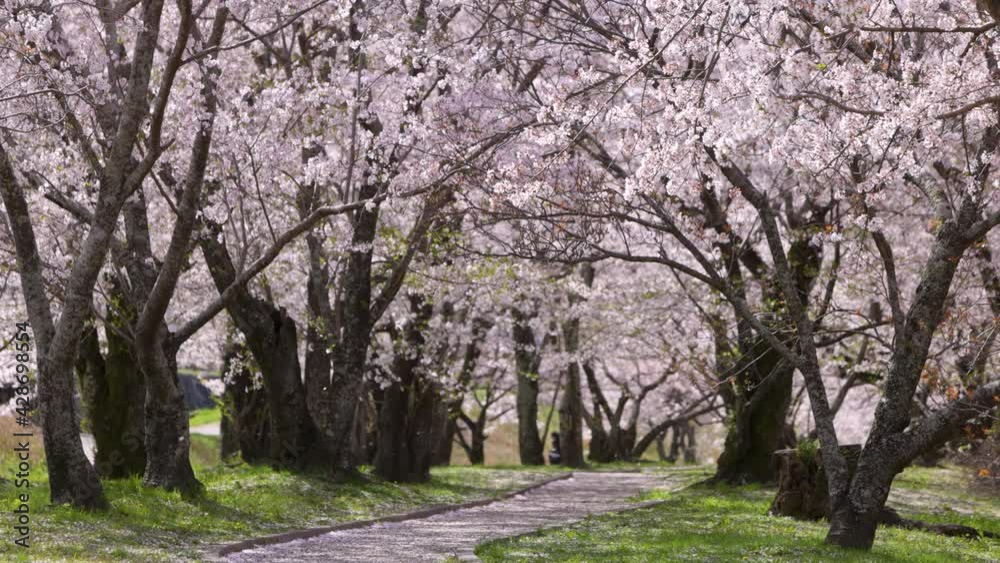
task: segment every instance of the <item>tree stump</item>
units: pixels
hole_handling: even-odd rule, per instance
[[[818,449],[811,455],[799,449],[784,449],[774,452],[777,477],[778,490],[769,510],[769,514],[787,516],[807,520],[816,520],[829,517],[830,508],[827,481],[822,465],[821,451]],[[855,472],[862,447],[862,445],[844,445],[839,448],[847,460],[850,476]]]

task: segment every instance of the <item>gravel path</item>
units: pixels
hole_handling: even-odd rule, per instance
[[[213,436],[221,436],[221,426],[219,422],[214,422],[190,427],[190,433]]]
[[[545,528],[564,525],[581,520],[590,514],[597,514],[631,506],[629,498],[644,490],[687,483],[681,475],[646,473],[577,472],[570,478],[554,482],[514,498],[480,507],[453,511],[426,518],[395,523],[382,523],[363,528],[333,532],[313,538],[258,548],[233,554],[226,560],[232,562],[323,561],[351,562],[440,561],[450,556],[465,560],[478,560],[474,554],[475,547],[484,541],[526,533]]]

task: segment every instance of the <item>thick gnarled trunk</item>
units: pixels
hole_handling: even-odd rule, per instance
[[[746,355],[755,359],[753,363],[743,368],[739,377],[740,387],[736,394],[723,451],[718,460],[715,479],[734,484],[773,482],[775,474],[774,452],[787,446],[785,442],[785,419],[791,400],[794,369],[783,361],[779,353],[769,348],[765,342],[759,341]]]
[[[329,431],[331,451],[331,470],[335,478],[340,479],[354,472],[356,467],[351,440],[358,400],[362,390],[372,327],[372,283],[371,276],[373,252],[371,245],[375,239],[380,207],[374,203],[356,211],[353,222],[352,246],[343,277],[343,324],[337,348],[334,352],[332,384],[328,393],[329,417],[325,427]],[[374,198],[379,188],[378,184],[367,181],[363,184],[359,196],[362,200]]]
[[[129,346],[110,328],[105,331],[108,348],[106,355],[101,353],[96,327],[89,327],[81,340],[76,369],[79,378],[82,401],[88,417],[96,445],[94,465],[103,478],[122,478],[142,474],[146,465],[144,414],[143,406],[145,393],[143,376],[129,350]]]
[[[433,383],[424,377],[421,366],[425,342],[424,331],[433,311],[432,307],[419,295],[412,295],[410,299],[410,306],[413,317],[404,329],[401,342],[402,350],[395,356],[392,367],[394,381],[382,392],[382,404],[379,411],[375,472],[384,479],[399,482],[422,482],[429,479],[431,464],[437,444],[434,428],[437,397]]]
[[[238,351],[235,344],[229,343],[223,357],[223,372],[227,379],[223,400],[222,441],[222,456],[225,458],[238,452],[243,460],[249,463],[264,462],[269,457],[271,446],[270,414],[266,394],[262,386],[255,382],[252,372],[237,359]]]
[[[318,432],[308,410],[298,357],[297,332],[295,323],[283,309],[271,308],[268,329],[251,331],[246,335],[247,345],[261,367],[269,410],[271,435],[269,456],[272,462],[282,467],[300,469],[322,458]]]
[[[435,397],[429,385],[419,377],[406,376],[405,380],[390,385],[383,394],[383,403],[379,411],[376,454],[375,459],[375,473],[384,479],[396,482],[422,482],[429,479],[436,444],[433,429],[433,410],[435,406]]]
[[[190,447],[189,418],[182,389],[177,374],[176,350],[169,347],[161,340],[159,344],[148,348],[141,346],[136,347],[137,359],[146,376],[145,423],[146,466],[143,479],[143,485],[179,491],[185,494],[196,494],[204,488],[196,478],[190,462]],[[166,331],[166,327],[161,327],[160,331]]]
[[[42,415],[43,440],[47,461],[51,503],[56,504],[70,503],[85,509],[101,509],[107,507],[98,473],[85,455],[80,438],[73,396],[73,367],[68,365],[58,374],[55,366],[39,360],[39,398]]]
[[[235,299],[227,303],[227,310],[238,328],[244,335],[247,346],[261,372],[268,413],[269,444],[268,457],[271,462],[283,467],[300,469],[322,459],[324,453],[316,426],[309,412],[298,357],[298,340],[296,324],[286,311],[252,295],[244,288],[239,288]],[[237,274],[228,251],[215,236],[210,235],[201,238],[199,242],[217,289],[221,292],[232,285]],[[244,405],[250,404],[257,399],[249,396],[243,384],[238,384],[233,392],[244,397]],[[241,433],[249,431],[248,424],[240,424],[242,418],[237,414],[237,423]],[[250,428],[258,428],[260,424],[248,421]],[[219,227],[212,226],[217,235]],[[248,451],[257,451],[256,446]]]

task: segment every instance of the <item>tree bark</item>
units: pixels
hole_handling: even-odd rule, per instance
[[[593,370],[591,366],[585,365],[584,370],[593,404],[593,415],[589,417],[585,410],[583,414],[591,433],[591,439],[587,459],[596,462],[606,462],[613,459],[613,448],[610,447],[608,435],[604,427],[604,415],[601,403],[603,395],[599,397],[600,389]]]
[[[784,429],[786,416],[791,403],[793,381],[795,368],[760,335],[753,335],[746,321],[741,320],[739,334],[739,359],[733,366],[735,388],[730,400],[730,426],[714,479],[735,484],[773,482],[775,477],[774,452],[791,445],[786,442]],[[810,291],[814,284],[822,258],[821,251],[800,236],[791,245],[788,253],[790,285],[794,290],[794,295],[784,300],[793,299],[803,308],[808,305]],[[732,363],[724,356],[732,354],[724,335],[716,334],[717,367],[724,368]],[[776,297],[785,294],[776,284],[769,291]],[[821,210],[809,223],[814,224],[825,215]],[[778,311],[785,319],[791,315],[787,307]]]
[[[234,343],[228,342],[223,355],[223,373],[226,378],[223,413],[223,439],[222,456],[226,457],[238,451],[242,459],[248,463],[255,463],[267,460],[271,449],[270,415],[266,394],[262,385],[254,381],[254,374],[239,360],[240,351]]]
[[[811,452],[812,456],[802,449],[782,449],[774,453],[777,470],[777,478],[778,490],[769,509],[769,514],[786,516],[808,520],[817,520],[831,517],[831,505],[826,475],[823,469],[822,456],[816,451]],[[840,450],[848,462],[849,471],[854,474],[861,451],[861,445],[843,445]]]
[[[559,411],[562,465],[579,468],[585,466],[584,455],[581,386],[580,380],[579,365],[575,362],[567,366],[566,382],[560,402]]]
[[[124,478],[143,473],[146,462],[144,442],[144,416],[143,399],[145,394],[143,376],[129,350],[128,344],[110,328],[105,329],[109,352],[105,355],[101,355],[97,327],[89,327],[81,341],[77,361],[77,372],[80,382],[80,391],[96,444],[95,465],[102,478]],[[108,322],[114,322],[115,315],[109,311]]]
[[[177,377],[176,351],[165,352],[163,341],[149,348],[137,346],[137,356],[147,378],[145,408],[145,418],[147,462],[142,483],[148,486],[180,491],[185,494],[197,494],[203,487],[194,475],[189,456],[190,446],[189,419],[181,386]]]
[[[723,451],[717,462],[716,480],[736,484],[773,482],[775,474],[774,452],[785,447],[784,427],[786,414],[791,401],[794,368],[783,361],[781,355],[759,339],[743,356],[750,358],[752,363],[743,366],[738,377],[740,383],[731,412],[729,426]]]
[[[352,244],[343,278],[343,323],[333,361],[333,376],[329,394],[329,419],[325,425],[331,438],[332,471],[335,478],[340,479],[356,471],[352,453],[350,437],[354,422],[358,398],[362,390],[372,327],[372,285],[371,276],[373,252],[372,245],[375,239],[379,215],[379,205],[375,202],[356,211],[353,220]],[[360,189],[359,200],[373,199],[379,191],[379,184],[367,178]]]
[[[7,213],[14,242],[24,299],[35,339],[34,351],[38,369],[38,389],[37,408],[41,409],[41,422],[49,475],[50,499],[53,504],[69,503],[85,509],[104,509],[107,505],[97,471],[84,454],[75,410],[73,374],[76,350],[91,303],[90,295],[109,244],[111,221],[95,222],[88,235],[85,249],[72,271],[66,306],[57,327],[53,320],[30,213],[25,199],[4,146],[0,141],[0,191]]]
[[[579,468],[584,466],[583,419],[582,413],[583,409],[579,359],[575,357],[578,351],[580,334],[580,319],[575,317],[563,325],[564,345],[571,362],[566,369],[566,380],[559,406],[559,417],[561,444],[561,463],[566,466]],[[581,267],[581,275],[585,284],[590,287],[593,281],[594,273],[592,265],[584,263]],[[569,297],[571,307],[582,302],[582,298],[573,292]]]
[[[539,433],[537,423],[538,415],[538,406],[537,401],[539,386],[537,370],[538,366],[536,359],[541,353],[536,349],[534,333],[529,324],[526,316],[516,308],[512,308],[512,313],[514,317],[513,336],[515,347],[515,359],[517,375],[517,395],[516,399],[518,426],[518,439],[520,462],[524,465],[545,465],[543,446]]]
[[[856,474],[852,480],[847,498],[834,504],[827,542],[846,547],[871,548],[880,515],[887,499],[893,479],[912,459],[905,456],[898,443],[911,418],[910,406],[936,329],[943,317],[952,281],[961,259],[969,243],[959,236],[959,225],[949,221],[940,228],[931,256],[925,266],[912,303],[904,319],[898,320],[900,330],[894,339],[895,347],[881,400],[876,409],[873,426],[859,460]]]
[[[308,408],[299,364],[296,324],[286,311],[250,294],[246,289],[240,288],[236,299],[229,302],[226,308],[245,338],[247,347],[261,371],[269,416],[268,428],[270,432],[268,457],[272,463],[285,467],[300,469],[321,459],[324,452],[319,440],[319,435]],[[231,286],[236,276],[234,267],[228,251],[216,237],[210,234],[201,238],[199,242],[215,284],[220,292]]]
[[[132,286],[138,315],[135,325],[135,352],[138,363],[146,377],[146,392],[145,411],[147,463],[143,481],[145,485],[180,491],[185,494],[199,493],[204,487],[195,477],[190,461],[189,420],[183,393],[177,374],[177,354],[181,342],[175,341],[164,319],[186,263],[195,230],[207,165],[217,104],[215,82],[220,67],[204,68],[202,78],[203,112],[191,149],[190,160],[176,208],[176,218],[168,246],[161,264],[154,275],[152,271],[153,255],[149,239],[148,218],[141,188],[133,197],[126,222],[130,245],[130,255],[135,263],[129,272],[137,274]],[[218,7],[207,44],[215,46],[220,45],[228,15],[226,7]],[[181,37],[174,46],[174,58],[183,51],[191,20],[190,5],[182,5]],[[159,136],[158,124],[154,123],[152,137]]]
[[[425,342],[424,332],[434,308],[420,295],[410,295],[410,307],[413,317],[404,329],[402,336],[402,348],[393,359],[393,373],[395,381],[384,390],[382,404],[379,411],[375,472],[384,479],[397,482],[422,482],[429,479],[431,464],[437,444],[434,428],[434,412],[438,408],[437,397],[433,383],[424,377],[421,366]]]
[[[309,251],[310,269],[307,284],[307,302],[309,314],[309,320],[306,333],[305,374],[305,393],[309,412],[323,439],[329,439],[326,426],[330,418],[328,399],[330,395],[332,360],[330,352],[330,333],[335,330],[329,292],[330,277],[324,266],[320,242],[311,232],[306,238]]]
[[[197,492],[202,487],[195,477],[188,458],[190,445],[187,410],[182,389],[177,376],[176,350],[169,341],[170,334],[160,315],[148,313],[146,320],[133,318],[132,327],[137,339],[131,349],[145,379],[144,412],[146,463],[143,481],[145,485],[191,493]],[[128,249],[124,257],[125,266],[131,286],[127,296],[128,308],[141,313],[150,305],[149,296],[158,282],[162,268],[158,268],[153,254],[145,198],[140,190],[126,205],[124,213]]]
[[[431,464],[437,466],[450,466],[454,440],[455,422],[451,419],[449,406],[439,385],[434,385],[435,405],[432,429],[434,445]]]

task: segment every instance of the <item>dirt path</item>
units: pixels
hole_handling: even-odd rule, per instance
[[[339,562],[438,561],[450,557],[475,561],[474,548],[484,541],[521,534],[544,528],[564,525],[581,520],[589,515],[625,508],[633,504],[629,498],[644,490],[661,487],[677,487],[690,482],[683,473],[639,473],[577,472],[570,478],[554,482],[517,497],[480,507],[453,511],[426,518],[395,523],[376,524],[365,528],[332,532],[318,537],[244,551],[230,555],[227,561],[238,562],[314,561]]]

